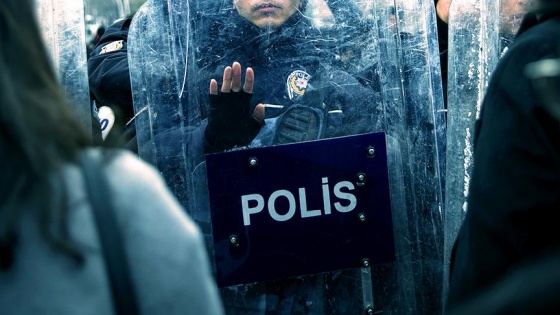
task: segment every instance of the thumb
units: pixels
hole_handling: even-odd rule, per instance
[[[255,108],[253,114],[253,118],[259,122],[263,122],[264,121],[265,113],[265,106],[261,103],[259,103]]]

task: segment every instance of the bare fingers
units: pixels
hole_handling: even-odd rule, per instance
[[[210,82],[209,93],[213,95],[217,95],[218,93],[218,84],[216,80],[212,78]]]
[[[224,70],[223,77],[221,92],[228,93],[231,91],[232,77],[232,68],[231,66],[227,66]]]
[[[231,91],[235,92],[239,92],[241,88],[241,70],[242,72],[241,64],[238,62],[234,62],[232,65],[232,76],[231,87]]]
[[[245,82],[243,88],[244,91],[251,94],[253,92],[254,80],[254,72],[252,68],[248,68],[246,69]]]
[[[240,62],[234,62],[231,66],[227,66],[224,70],[222,82],[221,92],[225,93],[234,92],[239,92],[241,88],[241,74],[242,68]],[[243,90],[247,93],[252,93],[254,84],[254,72],[251,67],[246,69],[245,80]],[[217,94],[217,82],[213,78],[210,82],[210,94]]]

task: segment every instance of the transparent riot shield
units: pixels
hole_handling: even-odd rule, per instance
[[[37,0],[38,18],[42,29],[46,44],[49,49],[56,70],[60,81],[77,112],[86,129],[91,131],[91,112],[86,57],[85,27],[84,18],[84,8],[83,1],[79,0]]]
[[[204,233],[215,265],[216,276],[228,314],[373,314],[377,312],[400,314],[432,314],[441,312],[441,292],[443,248],[441,178],[444,122],[434,10],[432,1],[333,1],[311,0],[279,29],[259,29],[240,17],[229,0],[150,0],[144,4],[134,17],[129,36],[129,57],[138,142],[140,155],[158,167],[168,184]],[[208,93],[210,78],[221,80],[223,68],[235,61],[255,70],[255,84],[251,104],[264,103],[266,108],[266,124],[249,145],[204,155],[204,143],[210,104]]]
[[[386,51],[387,56],[380,56],[381,60],[397,58],[399,75],[395,76],[401,80],[401,96],[395,94],[399,89],[389,85],[384,94],[387,107],[395,105],[402,112],[388,114],[386,118],[401,117],[394,125],[399,128],[394,131],[401,147],[401,155],[404,165],[403,182],[405,186],[406,206],[408,213],[408,220],[412,220],[409,230],[411,239],[410,262],[421,261],[418,265],[411,263],[415,287],[415,304],[417,313],[434,314],[440,312],[441,302],[442,259],[443,233],[443,196],[445,160],[445,136],[446,130],[436,25],[436,20],[433,1],[395,1],[396,26],[399,36],[394,36],[397,41],[397,52],[393,53],[390,48]]]
[[[448,107],[446,187],[444,234],[445,234],[445,257],[444,292],[447,292],[448,273],[451,250],[467,209],[467,198],[473,162],[473,140],[475,124],[490,76],[500,58],[506,51],[520,25],[527,1],[481,1],[466,0],[453,2],[450,8]]]

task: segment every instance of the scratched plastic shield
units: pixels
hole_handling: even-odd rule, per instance
[[[86,53],[85,29],[84,14],[84,5],[82,0],[37,0],[38,19],[42,29],[46,45],[51,55],[53,63],[59,79],[86,130],[91,130],[91,112],[88,79]]]
[[[490,77],[500,58],[505,53],[520,25],[527,1],[502,0],[498,2],[494,1],[482,1],[465,0],[453,2],[450,8],[448,104],[447,152],[446,177],[445,222],[444,291],[447,291],[449,261],[452,247],[467,209],[467,198],[473,163],[473,142],[475,122],[479,115],[480,108]]]
[[[161,172],[172,190],[204,233],[218,280],[225,270],[248,270],[233,263],[224,263],[223,256],[236,256],[235,248],[244,248],[243,255],[257,256],[263,253],[244,246],[246,229],[231,234],[226,224],[217,224],[216,217],[237,220],[243,217],[233,203],[239,202],[247,175],[228,176],[237,170],[233,163],[243,154],[256,154],[259,165],[275,162],[262,181],[261,191],[249,190],[246,206],[263,239],[269,237],[266,224],[281,224],[274,217],[286,224],[301,223],[294,232],[301,238],[311,231],[335,242],[346,236],[357,249],[375,243],[394,248],[394,257],[379,263],[358,255],[339,255],[342,264],[327,264],[326,259],[315,261],[303,274],[282,273],[271,263],[254,265],[263,280],[246,284],[242,277],[222,282],[221,293],[228,314],[356,314],[382,312],[396,314],[432,314],[442,311],[443,222],[442,193],[445,147],[445,126],[434,7],[432,1],[335,1],[309,0],[302,16],[306,24],[321,30],[289,47],[297,52],[288,63],[288,67],[304,64],[311,77],[307,93],[331,107],[332,95],[322,91],[334,91],[339,108],[331,108],[322,114],[330,127],[321,139],[307,143],[283,144],[277,147],[265,141],[255,141],[248,147],[204,157],[201,141],[208,112],[208,86],[210,78],[220,79],[220,70],[234,61],[228,58],[234,50],[248,47],[260,38],[244,38],[240,25],[224,24],[234,12],[231,1],[212,0],[148,0],[134,17],[129,38],[129,59],[140,156],[154,164]],[[366,185],[365,197],[385,190],[381,197],[388,199],[390,217],[378,220],[390,223],[392,236],[382,240],[365,237],[351,237],[321,228],[333,223],[312,223],[325,217],[328,202],[314,203],[311,190],[326,200],[345,205],[344,200],[327,199],[321,187],[335,195],[336,187],[350,187],[351,181],[337,175],[340,169],[359,170],[368,148],[344,155],[329,155],[329,144],[345,145],[358,142],[364,135],[381,136],[385,147],[378,153],[385,152],[386,185],[381,191]],[[284,85],[270,86],[258,76],[274,79],[273,74],[284,75],[280,68],[259,68],[255,66],[256,87],[259,83],[268,88],[254,92],[253,98],[263,97],[270,117],[265,127],[275,126],[275,117],[294,104],[280,97],[270,98],[267,92],[285,89]],[[280,239],[281,248],[271,242],[266,254],[287,256],[297,252],[297,259],[305,261],[305,251],[297,241]],[[342,219],[332,224],[343,224],[344,230],[361,217],[352,211],[337,214]],[[279,149],[299,153],[288,163],[274,160]],[[230,215],[226,197],[218,192],[217,185],[230,188],[228,193],[233,196]],[[291,215],[292,203],[298,216],[317,216],[303,221]],[[267,245],[252,235],[250,242],[260,248]],[[321,169],[321,158],[311,159],[316,154],[330,161]],[[302,174],[308,174],[311,183],[304,183]],[[358,202],[368,199],[356,192]],[[272,211],[284,206],[288,213]],[[352,115],[353,121],[344,120],[343,115]],[[295,168],[305,162],[313,167]],[[271,48],[268,60],[276,56]],[[318,168],[309,174],[302,170]],[[273,182],[276,188],[263,188]],[[336,246],[329,255],[337,255]],[[259,211],[260,196],[264,207]],[[298,36],[298,32],[283,35]]]

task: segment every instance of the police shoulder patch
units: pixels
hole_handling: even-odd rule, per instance
[[[98,111],[98,118],[101,126],[102,138],[104,141],[111,130],[114,124],[115,120],[115,116],[114,112],[110,107],[106,106],[101,106]]]
[[[119,50],[123,48],[123,40],[118,40],[120,41],[114,41],[102,47],[100,54],[103,54]]]
[[[311,77],[309,74],[302,70],[294,70],[288,77],[286,83],[289,97],[290,101],[299,96],[303,96],[307,87],[308,82]]]

